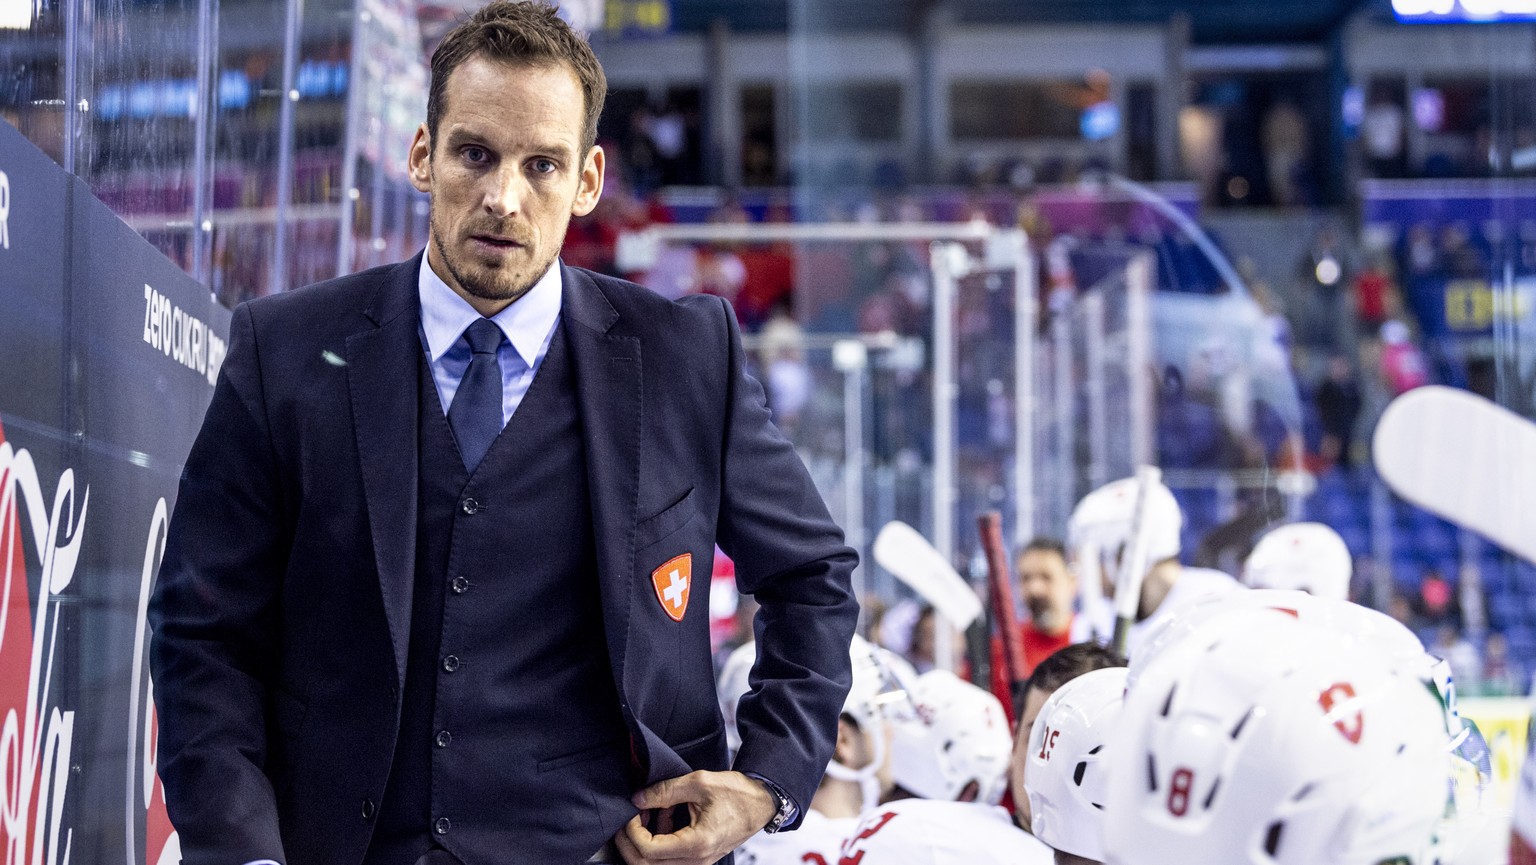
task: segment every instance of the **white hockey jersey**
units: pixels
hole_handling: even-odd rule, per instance
[[[1055,855],[1049,847],[1014,825],[1004,808],[979,804],[932,800],[906,799],[882,805],[866,813],[841,845],[838,858],[827,860],[827,865],[1052,865]]]
[[[798,828],[792,831],[771,834],[760,832],[747,840],[735,852],[735,865],[837,865],[840,846],[844,838],[853,833],[859,818],[830,818],[810,809]]]

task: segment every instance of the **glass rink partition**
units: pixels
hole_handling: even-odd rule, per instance
[[[863,597],[890,608],[916,599],[871,553],[875,536],[892,520],[911,524],[983,595],[987,589],[977,516],[999,511],[1010,551],[1038,536],[1062,537],[1075,504],[1100,485],[1155,465],[1184,510],[1181,561],[1237,573],[1257,537],[1286,521],[1319,520],[1339,532],[1354,558],[1352,598],[1407,620],[1430,645],[1451,621],[1477,663],[1456,675],[1491,743],[1505,792],[1523,762],[1527,709],[1502,700],[1527,694],[1536,661],[1536,564],[1432,498],[1405,498],[1377,467],[1377,423],[1398,396],[1438,384],[1481,396],[1527,420],[1536,414],[1536,24],[1399,24],[1366,7],[1313,51],[1191,43],[1190,21],[1013,21],[1005,4],[960,0],[905,4],[886,21],[861,0],[612,0],[562,4],[592,35],[613,89],[602,126],[611,172],[599,212],[573,223],[566,260],[640,281],[669,296],[700,292],[730,296],[771,407],[863,560],[856,577]],[[212,390],[235,303],[413,255],[427,240],[427,199],[406,181],[406,147],[425,112],[427,47],[470,2],[204,0],[0,3],[0,607],[0,845],[5,863],[174,863],[179,853],[157,783],[144,611],[182,463]],[[1262,136],[1259,101],[1289,92],[1303,103],[1272,128],[1309,127],[1309,141],[1264,163],[1221,148]],[[1503,472],[1478,495],[1519,505],[1536,480],[1530,459],[1494,451]],[[1455,448],[1418,453],[1418,478],[1435,477]]]

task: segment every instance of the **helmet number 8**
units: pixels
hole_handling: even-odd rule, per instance
[[[1169,791],[1166,804],[1169,812],[1176,817],[1183,817],[1188,811],[1191,791],[1193,784],[1193,773],[1190,769],[1181,767],[1172,774]]]

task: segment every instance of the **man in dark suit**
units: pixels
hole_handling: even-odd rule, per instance
[[[242,305],[233,316],[230,353],[185,471],[151,611],[161,773],[187,865],[370,865],[717,861],[755,831],[794,828],[827,764],[850,675],[847,649],[857,610],[847,580],[855,562],[792,448],[770,424],[761,389],[747,374],[732,312],[715,297],[671,303],[635,285],[561,265],[556,258],[570,217],[589,213],[601,195],[604,152],[593,144],[606,84],[592,52],[547,6],[502,0],[456,27],[433,56],[429,112],[410,149],[411,180],[432,197],[429,248],[415,259]],[[707,581],[715,542],[735,558],[739,585],[759,601],[754,691],[738,707],[743,746],[729,768],[709,657]]]

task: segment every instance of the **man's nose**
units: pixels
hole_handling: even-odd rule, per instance
[[[525,181],[516,166],[508,166],[487,175],[487,187],[484,193],[484,206],[488,212],[498,217],[504,217],[518,212],[521,208],[521,202],[527,188]]]

